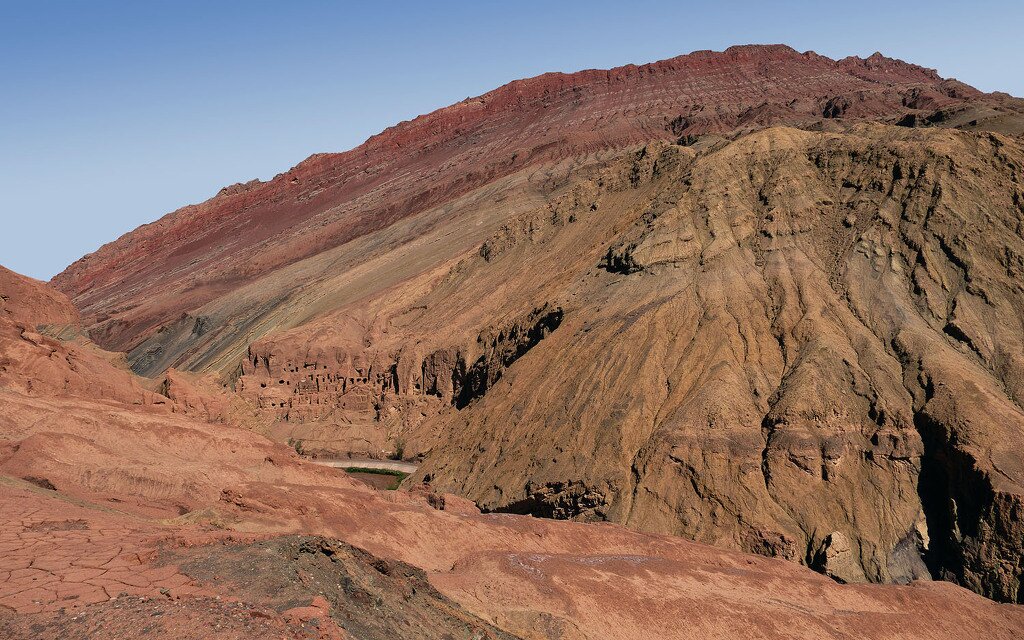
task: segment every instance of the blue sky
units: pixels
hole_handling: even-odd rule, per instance
[[[83,254],[182,205],[202,201],[229,183],[275,176],[314,152],[346,150],[390,125],[493,88],[511,80],[550,71],[567,71],[648,62],[700,49],[722,49],[733,44],[777,42],[835,57],[878,51],[931,67],[983,89],[1024,95],[1024,4],[1021,0],[829,3],[797,1],[633,2],[375,2],[139,2],[0,1],[0,264],[45,280]]]

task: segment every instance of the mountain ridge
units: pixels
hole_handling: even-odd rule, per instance
[[[744,116],[754,123],[802,121],[838,97],[830,112],[837,117],[903,113],[895,88],[930,85],[920,106],[939,106],[961,99],[946,96],[935,71],[880,56],[834,60],[809,52],[801,54],[781,44],[732,47],[723,52],[702,51],[644,65],[626,65],[605,71],[586,70],[568,74],[551,73],[512,82],[479,96],[390,127],[348,152],[315,154],[269,181],[228,187],[217,196],[197,205],[189,205],[126,234],[74,263],[51,281],[83,307],[94,338],[105,347],[129,350],[142,338],[175,315],[169,311],[149,318],[124,317],[125,325],[108,322],[121,305],[99,290],[143,284],[151,288],[167,280],[165,271],[154,273],[152,257],[164,257],[164,267],[190,257],[203,265],[219,261],[222,275],[196,274],[197,283],[175,283],[176,293],[200,304],[223,291],[278,267],[337,245],[431,204],[436,204],[522,167],[589,150],[736,128]],[[683,107],[674,122],[628,115],[630,99],[609,98],[608,87],[619,86],[641,92],[650,82],[670,77],[697,98],[709,89],[705,77],[718,78],[737,106],[727,113],[688,113]],[[544,110],[559,110],[554,121],[565,121],[582,101],[590,104],[608,99],[612,123],[589,120],[590,133],[549,132],[518,138],[500,119],[500,113],[522,113],[523,122],[545,121]],[[785,75],[778,65],[793,65],[817,87],[796,112],[750,111],[766,100],[782,100],[765,87],[751,89],[754,75]],[[232,260],[217,248],[229,244],[232,251],[259,250],[272,235],[304,233],[305,241],[259,265],[225,267]],[[419,171],[417,158],[448,166],[429,187],[408,184],[406,173]],[[371,196],[383,201],[372,214],[357,215],[351,208]],[[499,147],[508,150],[505,159],[480,166],[479,158],[490,158]],[[639,105],[648,100],[667,113],[671,108],[641,94]],[[481,152],[466,151],[479,145],[478,139],[491,140]],[[499,121],[482,130],[480,126],[498,117]],[[182,264],[176,271],[199,271]],[[799,91],[802,79],[786,92]],[[250,239],[228,238],[248,234]]]

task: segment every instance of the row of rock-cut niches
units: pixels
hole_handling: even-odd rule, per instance
[[[259,396],[258,400],[260,408],[295,408],[321,406],[333,408],[349,408],[353,405],[359,405],[368,409],[375,393],[366,385],[347,385],[348,378],[342,378],[342,382],[329,385],[323,385],[318,389],[314,387],[309,387],[305,390],[298,384],[293,388],[292,393],[288,398],[282,399],[272,396]]]
[[[328,399],[310,396],[300,403],[296,403],[296,399],[292,398],[282,401],[272,401],[265,404],[261,398],[259,405],[260,408],[283,408],[292,409],[305,407],[322,406],[326,406],[329,408],[335,408],[348,409],[350,403],[339,396]],[[369,398],[365,398],[363,403],[359,403],[361,409],[369,409]]]
[[[305,391],[319,391],[324,389],[318,385],[331,383],[340,384],[352,384],[361,383],[365,384],[369,382],[369,378],[364,376],[347,376],[326,374],[322,376],[310,374],[307,377],[299,379],[296,383],[296,392]],[[291,386],[291,380],[285,379],[279,379],[277,384]],[[268,382],[260,382],[261,388],[267,388]],[[312,385],[316,385],[315,389]]]
[[[302,374],[301,377],[279,378],[276,383],[277,386],[293,386],[292,394],[335,392],[347,393],[352,385],[372,385],[377,393],[391,392],[397,394],[401,393],[395,364],[388,370],[372,373],[373,366],[366,370],[361,367],[355,368],[355,376],[349,372],[341,373],[331,373],[328,366],[315,363],[307,363],[300,366],[286,363],[281,370],[288,374]],[[412,390],[417,393],[422,393],[422,380],[413,382]],[[259,383],[261,388],[269,388],[274,384],[273,379]],[[253,367],[260,367],[261,357],[253,357]],[[269,370],[269,358],[262,358],[263,366]],[[310,369],[323,371],[316,373],[302,373]]]
[[[358,368],[354,371],[333,373],[327,371],[328,367],[323,364],[323,370],[315,373],[308,372],[309,369],[320,369],[316,364],[307,364],[301,368],[291,365],[284,367],[284,374],[301,374],[278,379],[276,384],[271,380],[261,382],[260,387],[265,389],[269,387],[291,387],[292,397],[283,400],[272,397],[259,397],[259,404],[261,408],[284,410],[282,418],[288,420],[295,418],[299,420],[313,416],[324,409],[352,409],[367,410],[371,408],[373,391],[367,387],[370,383],[369,371]],[[382,392],[387,389],[391,381],[389,377],[377,374],[375,382]]]
[[[298,366],[294,365],[286,365],[284,369],[285,372],[297,373],[300,370]],[[260,365],[260,356],[253,356],[253,367],[257,369]],[[310,364],[308,363],[303,365],[302,369],[317,369],[317,363]],[[263,357],[263,365],[269,370],[269,357]],[[322,367],[325,371],[328,367],[325,363]]]

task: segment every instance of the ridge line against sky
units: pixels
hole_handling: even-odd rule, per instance
[[[314,153],[344,151],[388,127],[515,80],[544,73],[647,63],[703,49],[721,50],[736,44],[778,43],[836,58],[882,52],[985,89],[1024,95],[1024,56],[1017,31],[1024,22],[1024,3],[1004,1],[902,3],[870,1],[826,12],[815,2],[630,2],[521,2],[512,7],[497,3],[395,2],[376,8],[359,3],[179,2],[169,5],[122,2],[4,2],[0,9],[0,84],[8,93],[0,103],[0,265],[45,280],[76,259],[132,229],[187,204],[202,202],[230,183],[273,177]]]

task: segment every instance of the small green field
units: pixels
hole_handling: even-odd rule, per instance
[[[355,467],[343,467],[343,470],[357,479],[378,489],[389,490],[397,489],[400,484],[409,474],[397,470],[372,468],[353,466]]]

